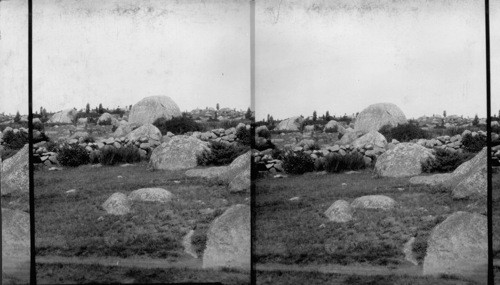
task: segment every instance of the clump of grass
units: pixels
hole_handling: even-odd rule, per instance
[[[422,163],[422,170],[427,173],[438,172],[450,172],[454,170],[459,166],[466,161],[471,159],[474,155],[470,153],[460,153],[442,149],[436,149],[435,156],[434,158],[429,158]]]
[[[314,171],[314,162],[310,155],[301,152],[295,153],[292,151],[287,151],[283,157],[283,161],[282,165],[285,172],[292,174],[303,174],[307,172],[311,172]]]
[[[59,150],[57,158],[60,163],[64,166],[75,167],[89,163],[90,160],[89,155],[84,147],[78,145],[74,145],[64,144]]]
[[[365,163],[362,154],[357,152],[354,152],[343,155],[336,153],[332,153],[325,156],[323,167],[326,171],[336,173],[351,170],[357,170],[365,168]]]
[[[213,165],[217,166],[230,164],[234,159],[241,155],[249,150],[248,146],[245,146],[237,143],[233,144],[222,142],[218,142],[214,141],[209,144],[209,149],[204,151],[197,156],[197,163],[204,166]]]
[[[118,163],[135,163],[141,161],[141,157],[138,148],[132,145],[128,145],[128,146],[117,148],[109,146],[110,147],[105,147],[100,151],[99,156],[99,162],[104,165],[114,165]],[[95,162],[95,157],[94,160]]]

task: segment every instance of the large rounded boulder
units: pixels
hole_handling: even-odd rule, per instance
[[[431,150],[414,143],[400,143],[394,148],[385,152],[378,157],[375,166],[375,170],[377,174],[383,177],[405,177],[418,175],[422,173],[422,162],[434,156]]]
[[[145,137],[149,140],[155,140],[159,142],[161,140],[162,136],[161,132],[157,127],[153,125],[148,123],[143,125],[127,134],[126,137],[127,138],[131,141],[137,141],[141,138]]]
[[[23,148],[18,151],[13,157],[7,159],[2,163],[1,168],[1,181],[0,179],[1,195],[3,196],[8,194],[13,195],[17,195],[29,192],[29,146],[27,143]]]
[[[2,222],[2,276],[5,283],[8,284],[7,279],[12,278],[19,281],[22,280],[27,283],[29,279],[30,261],[30,218],[28,213],[21,211],[2,208],[1,210]]]
[[[203,268],[232,268],[246,270],[250,270],[251,252],[250,238],[251,240],[250,223],[251,210],[248,205],[237,204],[229,208],[220,216],[213,221],[207,233],[207,244],[203,256]]]
[[[406,117],[400,108],[394,104],[390,103],[377,103],[369,106],[359,113],[356,119],[354,127],[354,131],[359,131],[365,133],[372,131],[378,131],[382,126],[387,125],[396,126],[399,124],[403,124],[407,123]]]
[[[128,122],[132,124],[136,123],[140,125],[147,124],[152,124],[157,119],[163,117],[167,119],[171,119],[172,117],[176,117],[181,116],[181,112],[179,108],[175,102],[171,98],[167,96],[151,96],[143,99],[134,105],[131,110],[129,116]]]
[[[460,276],[467,279],[476,280],[483,284],[487,279],[488,255],[488,242],[487,217],[477,213],[459,212],[455,212],[444,221],[433,229],[429,238],[427,250],[423,265],[423,274],[436,276],[444,274]]]
[[[179,170],[192,168],[197,166],[197,155],[201,154],[204,150],[209,150],[208,143],[191,136],[178,135],[180,136],[175,136],[166,142],[155,148],[151,154],[150,163],[154,169],[163,170]]]

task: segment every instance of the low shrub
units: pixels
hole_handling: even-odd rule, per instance
[[[288,151],[283,157],[282,164],[283,168],[287,173],[294,174],[301,174],[314,171],[315,166],[314,165],[314,161],[310,155],[301,152],[295,153],[292,151]]]
[[[85,164],[89,163],[90,159],[89,160],[89,155],[84,147],[77,145],[72,145],[64,144],[59,150],[57,158],[60,163],[64,166],[75,167]]]
[[[3,148],[3,149],[0,153],[1,158],[2,160],[3,161],[15,155],[19,150],[17,149],[13,149],[6,147],[7,148]]]
[[[466,135],[462,137],[462,142],[464,150],[471,152],[476,153],[482,150],[487,144],[486,137],[481,135],[472,136],[472,134],[466,134]]]
[[[132,145],[128,145],[128,146],[117,148],[111,146],[102,148],[99,153],[99,162],[103,165],[114,165],[118,163],[131,163],[140,162],[141,158],[140,153],[138,148]]]
[[[271,137],[271,133],[267,127],[265,128],[261,128],[257,131],[256,135],[259,137],[265,138],[266,139],[270,139]]]
[[[243,128],[239,128],[236,133],[236,136],[239,142],[244,145],[249,146],[250,146],[252,141],[251,130],[245,127]]]
[[[178,135],[183,134],[188,132],[203,131],[202,126],[191,118],[185,115],[180,117],[174,117],[168,121],[166,118],[160,118],[156,120],[153,124],[161,131],[162,135],[166,135],[168,132],[172,132],[174,134]]]
[[[270,140],[261,138],[262,139],[257,139],[256,137],[255,144],[255,149],[259,151],[262,151],[268,149],[275,149],[276,147]]]
[[[365,163],[362,154],[357,152],[354,152],[343,155],[336,153],[332,153],[325,156],[323,168],[328,172],[336,173],[351,170],[357,170],[365,168]]]
[[[392,141],[393,138],[401,142],[408,142],[415,139],[430,138],[427,132],[416,125],[408,123],[409,124],[401,124],[393,128],[391,125],[385,125],[380,128],[379,132],[384,135],[388,142]]]
[[[222,165],[228,165],[236,158],[249,150],[249,147],[238,143],[234,144],[212,141],[209,146],[209,150],[206,150],[197,156],[197,161],[198,165],[204,165],[202,166],[213,165],[219,166]]]
[[[33,130],[37,130],[41,132],[45,131],[44,130],[44,126],[42,122],[33,122]]]
[[[422,163],[422,171],[429,173],[436,172],[450,172],[456,169],[460,165],[464,162],[472,158],[474,155],[470,153],[460,153],[442,149],[436,149],[435,156],[434,158],[429,158]]]
[[[59,146],[56,142],[49,140],[46,145],[47,151],[52,152],[57,152],[55,153],[59,152]]]
[[[13,130],[6,132],[3,134],[3,138],[4,144],[5,146],[11,149],[17,150],[22,148],[23,146],[29,142],[28,135],[28,133],[20,131],[16,132],[15,134]]]
[[[338,131],[338,125],[334,125],[333,127],[325,129],[324,132],[327,133],[337,133]]]

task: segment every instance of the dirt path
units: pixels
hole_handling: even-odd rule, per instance
[[[186,258],[174,262],[163,259],[137,258],[128,258],[106,257],[72,257],[50,256],[40,256],[36,258],[36,263],[45,264],[61,263],[64,264],[96,264],[104,266],[132,267],[137,268],[161,268],[159,269],[175,268],[202,269],[202,259]]]
[[[317,272],[325,274],[332,274],[355,275],[371,276],[380,275],[397,275],[418,276],[422,276],[422,267],[420,266],[409,265],[405,266],[399,266],[395,268],[384,266],[375,266],[362,264],[352,265],[288,265],[282,264],[269,263],[265,264],[256,264],[256,271],[283,271],[306,272]]]

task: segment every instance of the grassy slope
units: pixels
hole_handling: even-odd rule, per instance
[[[369,170],[356,174],[332,174],[320,176],[313,174],[291,177],[287,179],[262,179],[257,182],[256,209],[255,261],[261,263],[269,262],[289,264],[320,264],[325,263],[348,264],[363,262],[375,265],[396,265],[404,262],[403,245],[411,236],[417,236],[416,245],[420,261],[425,254],[427,236],[435,225],[444,219],[444,215],[463,209],[468,203],[463,201],[453,201],[448,193],[426,187],[409,187],[407,178],[395,179],[373,178]],[[399,203],[393,211],[359,210],[354,214],[355,220],[344,224],[329,222],[322,213],[334,202],[339,199],[350,201],[357,197],[372,194],[381,194],[390,196]],[[289,198],[299,196],[300,201],[290,201]],[[427,221],[426,217],[431,215],[435,218]],[[342,188],[341,183],[347,183],[347,187]],[[397,190],[404,187],[403,191]]]
[[[188,230],[196,228],[195,238],[198,243],[198,249],[202,251],[204,244],[204,234],[209,224],[216,216],[221,214],[224,207],[237,203],[247,203],[243,195],[229,194],[225,188],[217,185],[210,185],[201,180],[185,178],[183,172],[149,171],[144,164],[125,167],[109,167],[93,168],[88,165],[61,171],[35,171],[36,255],[89,256],[145,256],[174,259],[183,254],[181,240]],[[175,200],[167,204],[141,202],[133,205],[133,213],[123,216],[106,215],[100,206],[113,192],[121,192],[127,194],[131,191],[147,187],[159,187],[169,190],[175,195]],[[65,191],[76,188],[77,194],[66,194]],[[215,209],[214,213],[202,213],[207,208]]]

